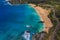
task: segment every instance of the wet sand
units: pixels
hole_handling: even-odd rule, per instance
[[[49,10],[44,9],[41,7],[37,6],[33,4],[28,4],[30,5],[37,11],[39,16],[40,16],[42,21],[44,22],[44,26],[45,26],[43,31],[47,32],[47,34],[49,30],[53,25],[51,21],[48,17],[49,13]]]

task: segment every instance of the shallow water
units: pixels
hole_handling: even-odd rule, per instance
[[[2,2],[6,0],[0,0],[0,40],[21,40],[19,39],[23,40],[19,37],[21,37],[24,32],[24,31],[29,30],[31,34],[31,38],[34,32],[34,34],[42,31],[44,27],[43,28],[43,23],[37,23],[42,20],[40,18],[39,16],[35,10],[35,9],[31,7],[31,6],[27,4],[24,4],[20,5],[22,4],[18,5],[10,5],[6,2]],[[32,27],[26,27],[26,25],[30,25]],[[31,40],[33,39],[29,39]]]

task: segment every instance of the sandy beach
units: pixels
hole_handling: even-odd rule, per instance
[[[37,11],[39,16],[40,16],[42,21],[44,21],[44,25],[45,27],[43,31],[47,32],[47,34],[49,30],[53,25],[51,21],[48,17],[49,13],[49,10],[44,9],[41,7],[37,6],[33,4],[28,4],[30,5]]]

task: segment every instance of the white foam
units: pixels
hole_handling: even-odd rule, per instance
[[[8,1],[10,0],[6,0],[4,1]]]
[[[23,34],[24,39],[29,40],[30,40],[30,33],[26,32]]]
[[[8,2],[4,5],[10,4],[8,5],[13,5],[8,1],[10,0],[6,0],[3,2]]]
[[[6,2],[10,5],[13,5],[9,2]]]
[[[30,25],[26,25],[26,27],[30,27]]]

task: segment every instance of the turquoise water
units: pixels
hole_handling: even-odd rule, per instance
[[[23,40],[19,37],[21,37],[24,32],[24,31],[29,30],[31,34],[31,37],[33,36],[33,32],[35,34],[42,31],[44,27],[44,24],[42,23],[38,23],[40,20],[41,22],[41,20],[38,14],[35,9],[31,7],[31,6],[27,4],[24,4],[20,5],[22,4],[18,5],[10,5],[4,0],[0,0],[0,40],[21,40],[19,39]],[[25,26],[28,25],[33,26],[30,28]],[[29,39],[31,40],[33,39]],[[5,2],[4,3],[4,1],[5,1]]]

